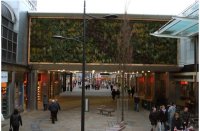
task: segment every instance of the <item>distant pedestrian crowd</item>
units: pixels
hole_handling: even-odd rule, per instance
[[[192,126],[190,126],[190,114],[188,110],[188,107],[184,107],[183,111],[179,113],[179,112],[176,111],[176,105],[173,103],[166,108],[165,105],[162,105],[156,108],[157,107],[153,106],[151,112],[150,110],[149,119],[150,121],[152,126],[151,131],[194,131]]]

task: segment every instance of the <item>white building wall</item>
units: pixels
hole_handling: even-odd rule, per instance
[[[180,39],[178,43],[178,56],[177,54],[178,60],[178,65],[190,65],[195,63],[194,58],[195,58],[194,55],[194,43],[195,43],[194,39],[190,38],[191,39],[183,38],[185,39]]]

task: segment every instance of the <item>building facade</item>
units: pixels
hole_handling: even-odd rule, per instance
[[[177,63],[178,65],[182,65],[183,67],[180,72],[170,74],[170,86],[168,94],[169,100],[177,103],[177,105],[184,106],[188,106],[191,112],[196,113],[198,113],[199,97],[199,43],[199,0],[194,3],[183,11],[183,12],[176,16],[171,19],[167,24],[163,26],[157,31],[152,34],[159,37],[165,37],[178,39],[178,46]]]
[[[2,106],[1,104],[2,109],[2,113],[4,117],[8,117],[13,111],[14,108],[18,108],[22,111],[27,109],[28,107],[28,89],[27,85],[28,77],[28,72],[29,72],[27,64],[27,44],[28,28],[28,24],[27,11],[34,10],[36,10],[37,1],[35,0],[25,0],[17,1],[19,0],[12,1],[8,0],[5,0],[1,1],[1,15],[2,19],[1,26],[1,34],[2,42],[1,40],[2,45],[1,54],[2,58],[1,65],[2,65],[1,72],[1,77],[4,78],[1,82]]]
[[[2,112],[5,117],[9,116],[14,108],[35,110],[42,104],[42,95],[47,94],[49,98],[53,98],[61,92],[72,90],[74,75],[77,71],[81,72],[82,68],[81,59],[82,61],[82,53],[81,46],[74,47],[78,43],[72,42],[64,42],[51,39],[54,34],[58,32],[67,36],[69,32],[73,35],[80,35],[83,29],[78,29],[82,22],[82,14],[51,13],[27,12],[36,10],[36,1],[26,0],[13,2],[4,0],[2,3],[2,78]],[[158,104],[160,99],[168,99],[168,103],[173,100],[180,105],[191,104],[193,102],[198,103],[198,45],[198,37],[197,33],[186,38],[170,39],[158,39],[150,36],[149,31],[153,31],[171,19],[171,16],[137,15],[129,15],[130,23],[133,30],[134,38],[130,40],[134,45],[134,62],[128,64],[125,80],[125,84],[129,86],[133,86],[142,100],[143,107],[150,109],[152,104]],[[115,60],[115,47],[117,35],[120,29],[120,23],[124,16],[120,14],[118,19],[114,21],[108,20],[90,21],[87,28],[88,36],[88,51],[86,69],[88,77],[94,70],[99,74],[106,71],[115,73],[119,71],[119,65]],[[114,81],[121,82],[120,73],[116,79],[112,78]],[[95,78],[97,83],[102,80],[99,78]],[[190,96],[195,96],[194,102]],[[169,34],[165,34],[165,37],[169,37]],[[188,97],[182,99],[182,95]],[[177,32],[180,32],[185,29],[181,29]],[[188,104],[188,100],[193,101]],[[101,78],[105,80],[110,78]],[[81,76],[77,79],[81,80]],[[177,37],[176,35],[170,38]],[[104,14],[97,14],[100,16]],[[61,29],[65,30],[63,33]]]

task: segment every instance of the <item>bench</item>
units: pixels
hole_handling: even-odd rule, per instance
[[[115,111],[113,108],[104,108],[102,111],[102,115],[105,111],[110,117],[111,115],[111,113]]]
[[[100,114],[103,114],[103,109],[107,107],[104,105],[102,105],[98,107],[97,110],[99,110]]]
[[[115,111],[114,109],[110,107],[106,107],[105,105],[102,105],[96,109],[99,110],[100,114],[104,115],[103,114],[105,113],[109,115],[110,117],[111,115],[111,113]]]
[[[105,130],[108,131],[121,131],[125,129],[125,122],[123,121],[115,125],[113,125],[113,126],[108,128],[108,129]]]

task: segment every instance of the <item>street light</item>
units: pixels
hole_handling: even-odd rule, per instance
[[[86,62],[85,51],[86,35],[86,16],[89,17],[91,17],[93,19],[98,19],[98,18],[91,15],[86,14],[86,1],[84,0],[84,4],[83,21],[83,41],[80,41],[79,38],[81,37],[74,37],[70,38],[59,35],[54,35],[53,38],[60,39],[70,40],[74,40],[78,42],[81,42],[83,44],[82,49],[83,47],[82,52],[82,91],[81,108],[81,131],[84,131],[85,129],[85,68]],[[109,19],[113,19],[119,17],[116,15],[107,15],[101,18]]]

